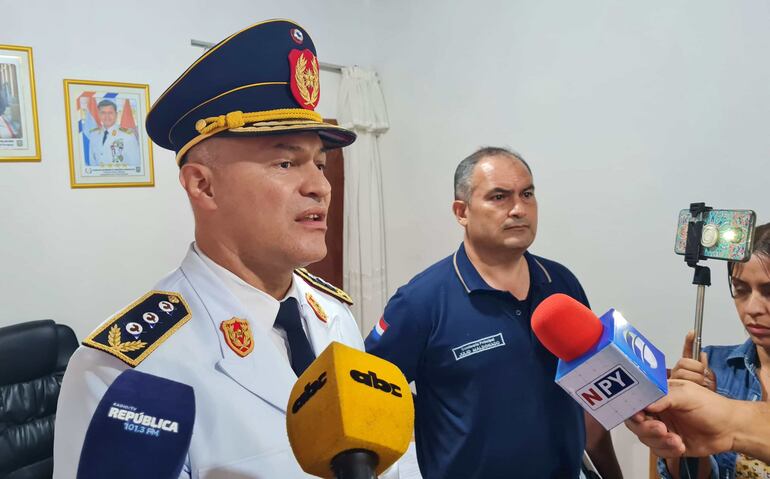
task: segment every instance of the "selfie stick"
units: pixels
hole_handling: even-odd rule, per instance
[[[699,361],[700,357],[702,338],[702,331],[703,313],[705,294],[705,287],[711,285],[711,280],[710,269],[705,266],[701,266],[697,264],[701,256],[701,240],[703,229],[703,220],[705,216],[712,208],[705,205],[705,203],[691,203],[690,207],[691,219],[688,226],[684,259],[687,264],[694,269],[693,284],[697,285],[697,290],[695,316],[694,335],[692,358]]]

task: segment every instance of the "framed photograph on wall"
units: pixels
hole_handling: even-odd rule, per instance
[[[145,84],[89,81],[68,79],[64,81],[71,183],[71,188],[154,186],[154,170],[151,141],[142,126],[149,110],[149,87]]]
[[[37,161],[41,159],[32,49],[29,47],[0,44],[0,162]]]

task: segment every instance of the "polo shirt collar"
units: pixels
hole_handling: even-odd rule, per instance
[[[464,244],[462,242],[460,246],[453,256],[453,263],[455,272],[467,293],[478,291],[499,291],[490,286],[480,275],[468,257]],[[525,251],[524,256],[528,264],[531,284],[543,284],[552,282],[549,272],[541,262],[527,251]]]

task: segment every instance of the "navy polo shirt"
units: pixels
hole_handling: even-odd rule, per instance
[[[486,283],[473,266],[462,244],[456,253],[431,266],[398,290],[386,306],[383,317],[366,340],[366,350],[398,365],[409,381],[414,380],[417,388],[415,429],[418,461],[424,479],[467,478],[578,478],[585,440],[583,410],[554,381],[557,359],[540,344],[530,327],[531,313],[542,300],[554,293],[564,293],[588,305],[584,291],[573,274],[558,263],[525,252],[531,285],[526,299],[520,301],[508,292],[494,289]]]

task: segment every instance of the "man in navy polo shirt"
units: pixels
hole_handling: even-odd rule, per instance
[[[558,360],[540,344],[530,328],[530,314],[541,301],[553,293],[565,293],[587,305],[587,297],[575,276],[561,264],[531,254],[527,251],[535,237],[537,225],[537,204],[531,169],[520,156],[503,148],[483,148],[462,161],[455,172],[455,200],[452,207],[459,224],[465,229],[464,241],[455,253],[426,269],[397,291],[386,306],[384,314],[365,342],[367,351],[395,363],[416,386],[416,435],[418,463],[424,479],[468,478],[578,478],[584,446],[605,478],[621,477],[609,434],[589,417],[586,425],[583,410],[553,381]]]

